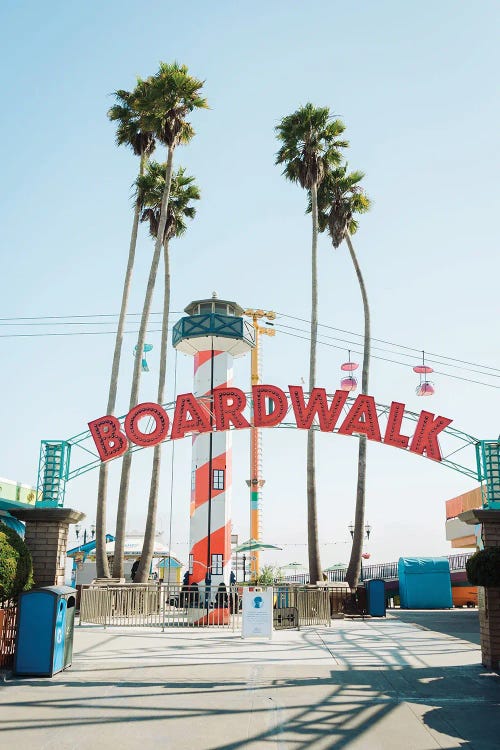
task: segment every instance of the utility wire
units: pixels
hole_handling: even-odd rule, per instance
[[[500,389],[500,386],[470,379],[444,372],[437,370],[433,371],[437,374],[455,379],[496,389]],[[373,359],[375,359],[408,367],[408,364],[406,363],[372,354]],[[307,341],[310,341],[310,337],[302,336],[281,330],[282,334]],[[318,338],[317,343],[321,345],[336,349],[346,350],[342,347],[322,341],[321,342]],[[362,356],[362,353],[354,350],[350,350],[354,353]]]
[[[89,321],[69,322],[54,322],[46,323],[42,322],[26,323],[8,323],[10,324],[2,323],[0,326],[10,327],[25,326],[39,326],[43,327],[68,326],[74,327],[81,326],[101,326],[113,324],[113,321],[103,320],[93,321],[87,320]],[[129,321],[135,323],[138,321]]]
[[[0,339],[7,338],[57,337],[112,335],[117,335],[115,330],[107,331],[86,331],[64,332],[31,333],[15,334],[0,334]],[[282,334],[302,340],[310,342],[310,338],[305,331],[288,326],[279,324],[274,327]],[[450,378],[499,390],[500,386],[456,375],[438,370],[434,370],[435,373]],[[408,363],[372,354],[373,359],[408,367]],[[318,339],[318,344],[339,350],[345,351],[346,346],[335,345],[326,341],[322,341]],[[351,347],[358,345],[353,342],[347,342],[352,353],[363,357],[362,353]],[[489,377],[498,377],[496,374],[471,370],[473,372]],[[161,329],[148,329],[147,335],[161,333]],[[134,330],[132,331],[125,331],[123,335],[137,335],[140,331]],[[442,362],[440,365],[460,369],[468,370],[468,368],[462,368]],[[285,327],[290,328],[304,334],[300,335],[284,330]],[[345,340],[326,336],[331,340],[339,340],[343,342]],[[169,327],[169,333],[173,329]],[[401,353],[400,356],[408,356]],[[379,349],[379,347],[373,347]]]
[[[10,321],[30,321],[53,320],[64,320],[88,318],[118,318],[119,314],[89,314],[87,315],[50,316],[15,317],[5,318],[0,318],[0,323],[7,325],[11,324]],[[125,317],[140,317],[143,313],[127,313]],[[183,312],[181,311],[170,311],[170,315],[183,314]],[[153,313],[152,311],[151,315],[162,315],[162,312]]]
[[[463,360],[438,354],[431,352],[425,352],[431,356],[435,356],[464,364],[482,367],[486,369],[490,369],[500,373],[500,368],[493,367]],[[393,346],[393,347],[405,349],[409,351],[418,352],[419,356],[422,352],[422,349],[399,344],[390,341],[372,337],[370,341],[375,341]],[[337,328],[331,325],[318,323],[318,326],[339,332],[355,336],[363,339],[363,334],[360,334],[343,329]],[[299,321],[305,323],[310,324],[311,321],[306,319],[284,313],[279,313],[275,313],[279,316]]]
[[[440,365],[451,368],[472,372],[490,377],[500,378],[500,374],[491,373],[459,365],[449,364],[445,362],[437,362],[431,359],[426,356],[426,362]],[[349,347],[354,346],[359,346],[362,342],[355,342],[337,337],[320,334],[327,339],[346,343]],[[289,326],[285,324],[279,323],[275,325],[276,331],[285,328],[308,335],[309,331],[293,326]],[[392,350],[374,345],[371,349],[394,354]],[[410,358],[414,360],[414,355],[402,353],[398,353],[398,356]]]
[[[111,330],[107,331],[85,331],[63,332],[31,333],[19,334],[0,334],[0,338],[38,337],[71,336],[89,336],[116,334],[116,330]],[[161,329],[148,329],[146,334],[161,333]],[[139,330],[135,331],[124,331],[124,334],[139,334]],[[167,331],[172,331],[173,327],[169,327]]]
[[[174,442],[171,451],[170,501],[169,510],[169,541],[168,545],[169,553],[169,564],[168,569],[167,590],[168,592],[170,584],[171,568],[172,544],[172,530],[173,508],[173,498],[174,476],[175,452],[175,440]],[[176,400],[177,394],[177,363],[178,351],[176,348],[175,353],[174,380],[174,400]]]
[[[89,326],[99,326],[108,324],[118,318],[118,314],[89,314],[87,315],[50,316],[10,317],[0,318],[0,327],[23,326]],[[426,361],[449,368],[459,369],[472,372],[489,377],[500,377],[500,368],[485,365],[427,351]],[[0,338],[23,338],[65,336],[109,335],[116,334],[116,330],[98,331],[85,331],[25,333],[0,333]],[[347,346],[332,346],[332,348],[344,349],[362,345],[363,335],[355,332],[325,324],[319,323],[319,327],[361,339],[358,343],[347,339],[323,334],[323,338],[343,343]],[[372,337],[371,341],[420,355],[422,350],[415,347],[399,344],[386,340]],[[282,329],[287,328],[292,331],[307,335],[307,331],[290,326],[285,323],[278,322],[274,325],[284,334],[293,335]],[[491,387],[497,387],[492,385],[442,372],[435,371],[439,374],[474,383]],[[279,317],[308,324],[311,322],[306,319],[280,312]],[[374,355],[374,358],[397,364],[409,364]],[[397,356],[409,358],[413,355],[402,352],[393,352]],[[388,353],[392,351],[373,345],[374,349]],[[141,313],[128,313],[127,318],[139,317]],[[161,329],[150,329],[147,334],[158,333]],[[183,311],[171,311],[171,315],[182,315]],[[132,330],[124,333],[137,335],[138,331]],[[473,368],[481,369],[471,369],[458,365],[468,365]],[[157,312],[150,315],[158,316],[163,313]],[[447,361],[435,361],[432,357]],[[361,356],[362,352],[355,352]],[[327,345],[325,341],[320,343]]]

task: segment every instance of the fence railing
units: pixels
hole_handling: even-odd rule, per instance
[[[465,566],[467,561],[471,556],[473,552],[468,553],[463,553],[449,556],[450,571],[456,571],[465,570]]]
[[[17,605],[12,604],[8,605],[2,605],[0,612],[0,669],[9,669],[13,666],[17,625]]]
[[[347,587],[334,587],[330,586],[308,587],[278,584],[275,588],[275,600],[274,605],[276,609],[293,607],[297,609],[299,626],[316,625],[330,625],[331,618],[343,613],[351,597],[350,592]]]
[[[367,566],[363,565],[362,572],[362,581],[377,578],[385,580],[393,580],[398,578],[398,562],[385,563]],[[452,555],[448,556],[450,568],[450,572],[465,570],[465,565],[472,552]],[[345,581],[347,568],[339,568],[326,572],[328,582],[332,583]],[[299,573],[285,576],[285,582],[305,585],[309,583],[309,573]]]
[[[130,626],[170,628],[182,626],[194,628],[212,626],[241,629],[242,587],[234,586],[226,590],[207,586],[190,587],[158,583],[152,584],[91,585],[82,587],[80,605],[80,624],[91,623],[107,626]],[[297,610],[299,626],[314,625],[329,625],[331,618],[343,613],[351,596],[346,586],[305,587],[279,584],[274,589],[274,609],[293,608]]]
[[[112,626],[170,627],[174,626],[203,627],[213,625],[230,628],[239,626],[240,594],[234,586],[229,590],[221,590],[220,587],[194,586],[189,587],[170,584],[147,584],[91,585],[82,587],[80,605],[80,625],[84,622]]]

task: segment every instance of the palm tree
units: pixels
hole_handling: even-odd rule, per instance
[[[187,144],[194,135],[194,129],[186,119],[187,115],[195,109],[207,107],[206,99],[199,95],[203,82],[189,75],[186,65],[160,63],[159,73],[143,81],[139,80],[133,100],[133,105],[144,127],[155,134],[156,139],[167,146],[167,160],[165,170],[165,183],[161,202],[158,229],[148,281],[138,338],[137,349],[138,355],[135,360],[130,396],[129,409],[133,408],[138,402],[141,368],[141,359],[140,354],[143,350],[166,223],[172,175],[174,150],[180,144]],[[125,530],[132,455],[129,450],[123,457],[119,492],[115,539],[115,551],[113,569],[113,576],[122,578],[124,574],[124,552]]]
[[[317,274],[317,252],[318,218],[317,191],[327,171],[342,160],[339,149],[347,147],[348,143],[337,139],[345,129],[343,123],[337,119],[332,119],[328,108],[317,108],[309,103],[290,115],[284,117],[276,128],[278,139],[282,144],[277,154],[276,163],[285,165],[283,173],[287,179],[297,183],[309,192],[312,210],[312,247],[311,330],[309,384],[309,392],[314,389],[316,377],[316,357],[318,301]],[[309,572],[311,582],[319,580],[322,574],[318,542],[315,471],[315,432],[310,428],[307,440],[307,491]]]
[[[172,176],[166,223],[163,238],[164,264],[164,293],[157,403],[162,404],[165,400],[165,388],[170,299],[169,243],[172,238],[183,236],[187,228],[186,219],[193,219],[197,211],[191,202],[200,199],[200,192],[192,177],[186,175],[184,168],[179,168]],[[160,212],[165,180],[165,164],[151,162],[145,175],[137,180],[137,191],[142,208],[141,221],[148,221],[151,236],[156,239],[160,220]],[[147,518],[141,560],[134,581],[143,582],[147,581],[154,549],[157,507],[160,477],[162,447],[160,443],[154,449]]]
[[[369,210],[371,203],[359,184],[365,175],[361,171],[347,172],[347,164],[327,173],[318,191],[318,198],[320,231],[328,229],[334,248],[338,248],[345,238],[359,284],[363,303],[364,315],[364,345],[361,392],[365,395],[368,391],[370,356],[370,312],[365,284],[352,242],[351,237],[357,231],[358,225],[355,215],[364,213]],[[358,473],[353,541],[350,559],[345,578],[353,590],[359,582],[364,531],[366,464],[366,436],[362,435],[359,437],[358,460]]]
[[[139,157],[139,179],[143,175],[147,161],[156,146],[153,134],[142,128],[137,114],[131,105],[133,94],[124,90],[119,90],[114,93],[118,102],[107,111],[109,119],[118,123],[116,134],[116,145],[125,145],[130,147],[135,155]],[[114,350],[108,396],[107,414],[115,414],[117,388],[125,322],[135,258],[140,209],[139,201],[135,199],[134,215],[129,247],[129,251],[122,294],[122,298]],[[96,571],[98,577],[109,577],[109,570],[106,552],[106,509],[108,474],[108,463],[100,463],[96,515]]]

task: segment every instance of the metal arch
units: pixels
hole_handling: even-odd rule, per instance
[[[476,458],[476,450],[475,446],[479,443],[478,439],[460,430],[449,426],[440,434],[440,441],[443,458],[438,463],[473,479],[479,482]],[[98,468],[101,462],[89,430],[69,438],[66,442],[72,446],[71,458],[74,466],[79,456],[83,454],[81,462],[69,471],[67,481],[74,479],[94,469]],[[380,421],[389,414],[390,405],[376,403],[377,415]],[[405,422],[417,422],[421,414],[405,409],[402,430]],[[467,462],[459,463],[451,458],[467,448]],[[283,429],[297,429],[296,422],[283,421],[276,427]],[[175,401],[171,401],[162,405],[171,418],[175,406]],[[346,415],[355,400],[354,396],[349,396],[343,410]],[[252,399],[252,392],[246,392],[248,412]],[[142,450],[141,446],[134,445],[130,449],[131,453]],[[294,411],[288,398],[288,406],[287,415]],[[319,425],[313,422],[312,429],[319,430]],[[122,425],[126,414],[118,418]],[[90,461],[84,462],[85,456],[92,457]],[[326,395],[330,400],[334,393],[330,393]],[[338,433],[338,427],[334,427],[333,433]],[[163,442],[170,443],[170,437]],[[304,392],[305,398],[310,394]],[[284,392],[289,396],[288,390]]]

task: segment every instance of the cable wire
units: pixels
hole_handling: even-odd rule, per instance
[[[174,473],[175,446],[176,442],[173,441],[171,451],[171,475],[170,498],[170,507],[169,511],[170,515],[169,522],[169,543],[168,547],[169,551],[169,561],[167,585],[167,601],[169,601],[169,594],[171,567],[172,545],[172,527],[173,505],[173,495]],[[175,352],[174,375],[174,387],[173,400],[176,401],[177,391],[177,361],[178,351],[176,348]]]
[[[486,372],[472,368],[465,367],[458,365],[448,364],[444,362],[438,362],[426,356],[426,361],[429,362],[451,368],[472,372],[490,377],[500,378],[500,374]],[[357,346],[363,342],[359,342],[359,343],[337,337],[320,334],[325,338],[331,340],[343,342],[349,346]],[[275,329],[278,330],[286,328],[308,335],[309,331],[281,323],[275,324]],[[375,345],[371,349],[395,354],[389,349]],[[399,356],[410,358],[414,361],[414,356],[410,354],[399,353]],[[372,339],[373,341],[378,339]]]
[[[476,384],[495,389],[500,389],[500,386],[471,379],[462,377],[441,371],[435,370],[435,373],[443,376],[471,383]],[[401,362],[372,354],[373,359],[377,359],[383,361],[408,367],[408,363]],[[310,342],[310,337],[302,336],[285,331],[279,331],[283,334]],[[336,346],[327,342],[317,340],[317,343],[321,345],[336,349],[345,349],[345,347]],[[354,350],[350,350],[354,353],[362,356],[362,353]]]
[[[440,355],[432,352],[428,352],[431,356],[435,356],[464,364],[482,367],[486,369],[490,369],[500,373],[500,368],[493,367],[486,365],[479,365],[479,364],[447,356],[448,355]],[[405,345],[399,344],[382,339],[372,337],[370,341],[375,341],[399,348],[405,349],[411,351],[416,352],[420,355],[422,351],[422,348],[409,347]],[[328,324],[317,323],[319,327],[329,328],[329,329],[363,338],[363,334],[353,332],[343,329],[337,328]],[[277,315],[310,324],[309,320],[295,316],[277,312]]]
[[[27,326],[51,327],[56,326],[100,326],[112,323],[112,319],[118,320],[118,314],[99,314],[86,315],[6,317],[0,318],[0,327]],[[426,352],[428,361],[441,366],[474,373],[490,378],[500,378],[500,368],[468,361],[432,352]],[[71,336],[116,335],[116,330],[82,330],[64,332],[53,331],[26,333],[0,333],[0,339]],[[358,342],[336,336],[329,336],[325,333],[322,337],[331,341],[337,341],[345,346],[337,346],[318,340],[322,345],[342,350],[348,348],[362,357],[362,352],[356,351],[353,347],[362,346],[363,335],[349,330],[318,322],[318,327],[360,339]],[[373,349],[409,359],[416,353],[420,356],[422,349],[400,344],[384,339],[372,337]],[[307,331],[278,321],[274,326],[283,334],[310,341]],[[499,386],[437,370],[436,374],[488,387],[496,388]],[[310,320],[278,311],[278,317],[309,324]],[[373,358],[391,363],[408,366],[407,363],[373,354]],[[404,351],[394,352],[376,344],[382,344]],[[131,319],[140,316],[140,313],[128,313],[127,318]],[[139,331],[130,330],[123,332],[127,335],[136,335]],[[148,334],[160,333],[161,329],[148,329]],[[171,311],[171,315],[183,315],[183,311]],[[163,313],[157,312],[150,315],[158,316]],[[296,330],[296,334],[289,333]]]

